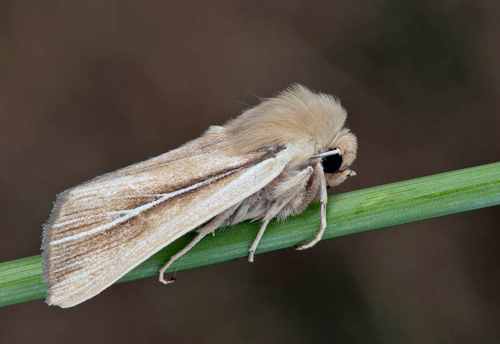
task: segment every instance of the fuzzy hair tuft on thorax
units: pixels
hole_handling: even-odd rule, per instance
[[[328,150],[336,134],[341,131],[345,123],[347,113],[342,107],[339,101],[329,94],[316,93],[301,85],[295,84],[274,98],[267,99],[259,105],[246,111],[238,117],[228,122],[225,126],[236,138],[229,144],[235,149],[241,151],[248,151],[258,149],[264,145],[268,146],[291,143],[300,143],[310,149],[303,153],[310,156],[316,153]]]

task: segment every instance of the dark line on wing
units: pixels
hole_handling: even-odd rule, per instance
[[[96,209],[99,207],[89,207],[87,208],[86,208],[63,214],[64,217],[70,217],[79,214],[79,213],[84,212],[91,211]]]
[[[53,236],[52,240],[57,240],[65,236],[60,236],[60,234],[62,234],[73,231],[77,231],[77,230],[82,228],[83,227],[87,227],[92,226],[98,223],[103,223],[101,222],[106,221],[103,215],[98,221],[90,222],[86,222],[82,217],[82,221],[75,221],[74,224],[76,225],[70,224],[66,226],[70,227],[63,230],[61,230],[57,231],[57,238],[53,238],[55,237]]]

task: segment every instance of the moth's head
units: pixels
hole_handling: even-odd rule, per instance
[[[351,164],[353,163],[356,157],[357,149],[357,139],[355,135],[351,133],[349,129],[343,128],[333,140],[324,154],[332,153],[338,150],[338,154],[325,155],[321,160],[321,162],[327,183],[330,188],[343,182],[347,177],[354,176],[356,173],[350,169]]]

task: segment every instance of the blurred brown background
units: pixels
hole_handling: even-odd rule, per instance
[[[168,151],[197,136],[210,125],[223,123],[257,101],[256,96],[269,97],[295,82],[338,96],[349,113],[348,125],[358,135],[360,148],[354,167],[359,175],[333,191],[337,193],[498,161],[500,156],[500,3],[486,0],[390,1],[199,1],[1,1],[0,6],[0,216],[2,220],[0,262],[39,254],[41,224],[46,221],[57,193],[91,178]],[[179,282],[166,288],[153,278],[114,286],[97,297],[69,311],[47,306],[40,300],[0,309],[0,343],[136,343],[140,342],[205,343],[500,343],[500,211],[496,207],[325,241],[304,253],[289,249],[259,256],[252,265],[244,259],[178,273]]]

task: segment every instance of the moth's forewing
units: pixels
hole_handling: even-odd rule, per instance
[[[258,191],[279,175],[291,157],[286,149],[274,152],[264,151],[235,155],[231,155],[227,149],[219,149],[215,138],[205,150],[206,136],[202,145],[195,140],[185,147],[101,177],[66,191],[59,196],[50,219],[44,230],[44,276],[49,286],[47,300],[49,304],[69,307],[82,302],[100,292],[157,251],[216,215],[243,200]]]

